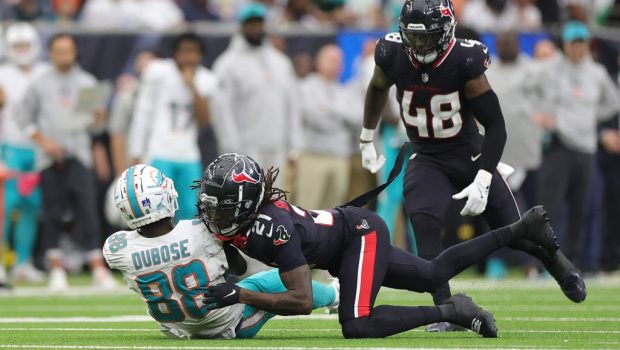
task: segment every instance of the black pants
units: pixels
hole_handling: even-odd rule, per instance
[[[409,162],[406,170],[403,189],[407,210],[417,243],[420,258],[431,260],[440,254],[443,250],[441,235],[447,210],[453,200],[452,195],[463,189],[473,181],[477,171],[479,159],[472,160],[478,152],[474,144],[470,149],[465,148],[430,156],[419,154]],[[510,188],[496,170],[493,175],[487,206],[485,211],[482,215],[490,227],[494,229],[512,224],[520,218],[520,214]],[[433,294],[434,303],[438,304],[450,296],[449,284],[445,284]],[[464,199],[461,204],[466,204]]]
[[[607,271],[613,271],[620,268],[620,170],[620,156],[611,154],[601,151],[600,153],[599,162],[604,182],[603,207],[603,235],[601,243],[601,249],[599,265],[602,270]]]
[[[558,141],[545,153],[539,173],[539,183],[540,199],[550,217],[552,226],[556,229],[560,245],[567,258],[579,266],[583,241],[585,235],[587,211],[591,192],[594,167],[594,155],[582,153],[569,149]]]
[[[366,209],[349,207],[344,212],[349,223],[337,272],[340,282],[340,295],[339,318],[344,336],[348,338],[384,337],[418,327],[422,325],[446,320],[437,306],[428,307],[382,306],[374,307],[375,300],[381,286],[420,292],[434,292],[443,286],[449,279],[489,254],[515,240],[515,234],[508,228],[502,228],[450,247],[433,260],[429,261],[413,255],[401,249],[391,246],[389,232],[385,223],[378,215]]]
[[[68,159],[62,164],[55,164],[43,170],[41,183],[43,202],[43,220],[42,243],[44,250],[58,248],[58,242],[60,234],[66,231],[67,221],[71,221],[74,225],[79,242],[82,248],[87,251],[100,249],[101,231],[96,209],[96,192],[94,175],[91,169],[87,168],[75,159]]]

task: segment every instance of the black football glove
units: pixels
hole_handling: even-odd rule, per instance
[[[239,303],[240,293],[240,287],[233,283],[229,282],[225,282],[216,285],[212,285],[208,287],[206,293],[205,291],[203,302],[208,310],[211,310],[221,308],[238,303]]]

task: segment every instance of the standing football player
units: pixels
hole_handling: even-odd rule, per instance
[[[129,132],[129,154],[134,164],[142,162],[148,163],[160,169],[174,180],[179,189],[179,208],[178,219],[191,219],[195,214],[195,193],[191,188],[192,180],[200,176],[202,168],[198,143],[198,128],[209,124],[211,120],[210,105],[217,90],[217,80],[214,74],[201,65],[204,49],[203,40],[192,32],[181,34],[174,38],[172,43],[173,59],[154,60],[144,71],[135,107],[134,115]]]
[[[151,317],[160,323],[161,331],[169,337],[179,339],[208,338],[252,338],[273,315],[251,306],[239,304],[211,312],[201,301],[205,288],[210,284],[223,282],[230,262],[230,271],[236,274],[245,273],[246,264],[237,251],[213,237],[199,220],[182,220],[174,227],[173,219],[177,210],[177,194],[172,181],[156,168],[142,164],[131,167],[122,173],[114,188],[114,199],[124,221],[133,230],[118,232],[108,238],[103,248],[104,256],[110,267],[121,271],[130,288],[143,298],[147,305]],[[286,291],[276,270],[269,270],[249,277],[238,283],[240,287],[261,292],[281,292]],[[314,282],[312,286],[313,308],[338,305],[337,279],[330,287]]]
[[[442,252],[441,234],[447,209],[452,199],[467,200],[460,215],[476,216],[482,214],[491,228],[499,228],[517,221],[520,215],[510,189],[496,169],[506,141],[505,125],[498,99],[486,78],[485,72],[490,63],[488,48],[478,41],[455,39],[454,32],[456,23],[451,0],[406,0],[402,9],[398,33],[391,33],[379,40],[375,52],[375,70],[367,91],[365,102],[363,128],[360,138],[363,166],[374,173],[384,164],[383,156],[378,157],[373,144],[373,136],[387,100],[390,87],[396,85],[401,117],[414,148],[414,153],[406,169],[403,192],[406,200],[406,209],[415,234],[420,258],[432,259]],[[560,253],[548,257],[536,244],[522,240],[511,241],[511,247],[522,250],[539,258],[572,301],[581,302],[586,296],[580,272]],[[450,286],[446,283],[433,294],[434,303],[438,304],[450,297]],[[451,330],[451,325],[443,324],[432,330]],[[484,137],[479,131],[476,121],[485,128]]]
[[[383,305],[374,307],[375,300],[381,286],[420,292],[433,292],[452,277],[486,256],[516,240],[524,240],[540,247],[545,254],[553,257],[558,249],[555,236],[542,207],[536,207],[530,210],[517,222],[451,247],[430,262],[390,245],[390,232],[384,221],[374,212],[354,206],[342,206],[328,210],[306,210],[286,202],[286,193],[273,186],[279,170],[271,168],[266,172],[251,158],[238,154],[224,154],[206,167],[200,186],[198,205],[200,218],[214,236],[233,245],[248,255],[278,269],[286,291],[278,293],[259,293],[228,282],[209,286],[204,301],[208,309],[216,309],[239,303],[247,304],[272,313],[284,315],[305,314],[312,312],[311,268],[326,270],[340,279],[339,321],[345,338],[370,338],[385,337],[435,322],[449,322],[471,329],[485,337],[497,337],[497,331],[491,314],[476,305],[462,294],[452,296],[439,305],[414,307]],[[370,197],[373,193],[366,193],[361,198]]]
[[[5,97],[4,103],[0,105],[1,118],[0,137],[2,141],[2,160],[8,169],[16,173],[25,173],[34,172],[36,159],[36,148],[34,143],[17,123],[18,111],[29,84],[35,77],[45,70],[46,64],[40,62],[41,44],[39,36],[36,30],[30,23],[13,23],[6,30],[6,43],[9,59],[7,63],[0,65],[0,90]],[[39,210],[41,206],[41,194],[38,186],[28,193],[20,191],[17,178],[9,179],[3,184],[5,196],[4,200],[6,219],[2,227],[7,234],[10,230],[11,219],[16,211],[20,213],[14,224],[13,237],[17,254],[17,262],[12,271],[13,280],[22,280],[37,282],[44,280],[43,274],[32,265],[31,260],[32,253],[37,236]]]

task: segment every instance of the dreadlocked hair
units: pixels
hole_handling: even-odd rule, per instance
[[[280,169],[272,166],[268,168],[265,174],[265,194],[262,201],[259,206],[261,206],[275,201],[282,200],[287,200],[287,196],[288,192],[273,186],[279,174]]]

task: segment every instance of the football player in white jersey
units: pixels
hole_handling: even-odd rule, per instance
[[[200,177],[202,172],[200,153],[197,141],[199,127],[203,127],[211,123],[210,107],[217,92],[217,80],[214,74],[201,65],[204,47],[202,39],[193,33],[186,33],[175,37],[172,44],[173,58],[155,60],[146,68],[143,74],[128,138],[128,152],[133,164],[146,163],[158,168],[174,181],[179,191],[179,211],[176,219],[189,219],[196,215],[195,201],[196,195],[191,187],[193,180]]]
[[[16,123],[19,104],[25,93],[30,81],[42,71],[47,65],[39,61],[41,46],[40,38],[33,26],[24,22],[17,22],[7,28],[5,42],[9,59],[7,63],[0,65],[0,92],[5,96],[3,106],[0,106],[0,116],[1,120],[0,133],[2,160],[9,170],[19,173],[30,172],[34,170],[36,157],[35,147],[32,141]],[[42,281],[44,277],[30,262],[37,231],[37,220],[41,203],[40,191],[34,185],[27,190],[18,191],[18,180],[14,178],[5,182],[5,196],[4,201],[6,218],[11,217],[13,212],[18,210],[20,214],[14,226],[13,233],[14,248],[17,254],[17,260],[12,272],[13,279],[33,281]],[[10,220],[4,220],[4,232],[8,232],[8,228],[11,224]]]
[[[114,194],[116,206],[121,211],[123,220],[133,231],[120,231],[109,237],[103,246],[103,254],[110,267],[121,271],[130,288],[142,297],[148,307],[148,313],[161,325],[161,331],[169,337],[180,339],[209,338],[252,338],[273,315],[248,305],[238,304],[209,312],[202,301],[207,285],[222,283],[230,267],[230,272],[244,273],[246,263],[235,249],[214,238],[199,220],[182,220],[174,227],[173,220],[177,207],[177,194],[173,182],[157,169],[151,166],[140,164],[125,170],[116,184]],[[277,270],[270,270],[253,275],[239,282],[239,286],[255,291],[276,293],[286,291]],[[334,307],[338,302],[338,281],[328,286],[313,281],[313,308]]]

